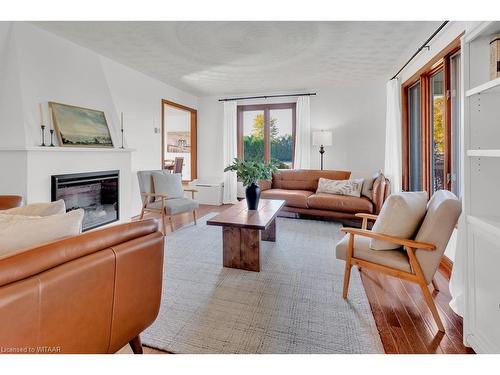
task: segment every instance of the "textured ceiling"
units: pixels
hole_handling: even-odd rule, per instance
[[[337,85],[358,84],[364,81],[390,77],[395,65],[420,33],[439,22],[334,22],[35,22],[36,25],[169,84],[197,95],[209,95],[255,93],[327,88]]]

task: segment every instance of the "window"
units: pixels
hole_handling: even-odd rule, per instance
[[[459,143],[460,115],[459,98],[460,64],[459,37],[403,85],[403,190],[412,191],[426,190],[431,195],[436,191],[442,189],[452,190],[455,194],[459,195],[459,173],[460,148]]]
[[[257,105],[246,105],[238,106],[238,158],[246,160],[263,161],[267,163],[273,161],[277,163],[279,169],[289,169],[293,168],[293,163],[295,140],[295,103],[285,103],[281,104]]]

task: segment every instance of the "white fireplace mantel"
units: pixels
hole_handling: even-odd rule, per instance
[[[137,150],[130,148],[109,148],[101,147],[103,148],[91,147],[65,147],[53,146],[55,147],[47,146],[36,146],[32,147],[0,147],[0,151],[25,151],[48,152],[121,152],[119,153],[128,152],[133,152]]]
[[[51,175],[118,170],[120,171],[120,186],[119,190],[120,208],[120,221],[128,221],[131,216],[131,194],[132,186],[131,156],[133,149],[110,148],[33,146],[31,147],[0,147],[0,194],[13,194],[22,195],[25,203],[46,202],[51,201]]]

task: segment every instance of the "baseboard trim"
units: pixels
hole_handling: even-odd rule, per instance
[[[439,268],[444,276],[449,280],[450,279],[453,266],[453,263],[447,256],[443,255],[443,256],[440,263]]]

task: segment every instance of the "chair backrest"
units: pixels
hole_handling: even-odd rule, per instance
[[[184,158],[182,157],[175,157],[173,172],[173,173],[177,173],[182,174],[183,164]]]
[[[453,193],[443,190],[438,190],[432,197],[427,205],[427,212],[415,238],[416,241],[434,244],[436,247],[436,251],[416,250],[416,256],[424,274],[427,284],[431,282],[434,275],[439,266],[441,259],[461,213],[461,203]]]
[[[147,170],[145,171],[138,171],[137,173],[139,184],[139,189],[140,193],[154,193],[154,189],[153,180],[152,174],[156,172],[162,172],[162,170]],[[151,198],[150,197],[149,201],[153,201],[155,199]],[[142,196],[141,199],[142,201]]]

